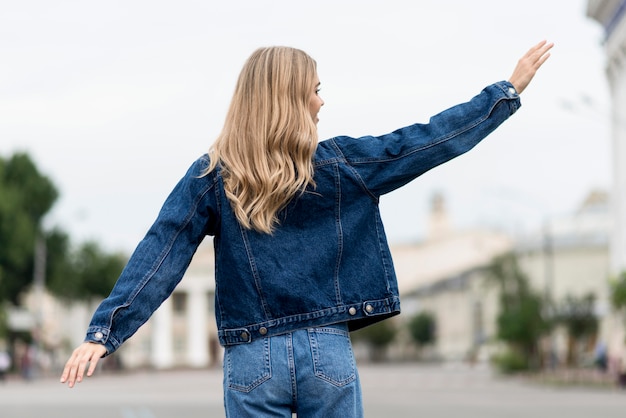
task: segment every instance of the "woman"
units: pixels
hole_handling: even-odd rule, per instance
[[[280,416],[317,417],[360,417],[363,413],[359,381],[348,333],[400,313],[397,283],[378,208],[379,197],[403,185],[432,168],[471,149],[520,107],[519,96],[548,57],[552,45],[543,41],[532,48],[519,61],[510,79],[490,85],[473,99],[434,116],[427,125],[416,124],[379,137],[337,137],[318,143],[316,124],[322,104],[315,62],[301,50],[283,47],[262,48],[254,52],[242,69],[222,132],[208,154],[197,160],[171,193],[150,230],[138,246],[111,293],[96,310],[84,341],[67,362],[60,381],[71,387],[93,373],[100,358],[113,352],[140,327],[171,293],[183,275],[199,243],[208,235],[213,236],[216,262],[216,317],[220,342],[224,347],[224,388],[226,416],[239,417]]]

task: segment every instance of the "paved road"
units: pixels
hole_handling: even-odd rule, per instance
[[[610,389],[557,388],[530,384],[518,379],[502,379],[494,376],[485,368],[469,368],[465,366],[430,367],[414,365],[360,366],[365,404],[366,418],[416,417],[433,418],[550,418],[564,416],[568,418],[624,418],[626,414],[626,391]],[[28,382],[13,380],[0,385],[0,418],[7,418],[190,418],[223,417],[221,382],[221,370],[146,372],[110,375],[100,374],[70,390],[51,378]]]

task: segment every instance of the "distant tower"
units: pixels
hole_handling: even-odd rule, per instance
[[[445,200],[442,194],[438,192],[432,195],[431,204],[431,210],[428,225],[428,240],[435,240],[446,236],[450,231],[450,224],[447,212],[445,206]]]
[[[613,166],[613,185],[611,195],[611,202],[613,213],[613,230],[611,238],[611,274],[617,274],[626,270],[626,0],[588,0],[587,7],[587,15],[600,23],[605,29],[606,72],[611,95],[612,144]]]

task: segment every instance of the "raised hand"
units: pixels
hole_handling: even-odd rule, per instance
[[[516,90],[518,94],[521,94],[526,88],[535,75],[537,71],[550,56],[549,50],[555,45],[552,43],[548,43],[544,40],[531,48],[524,56],[520,58],[509,80]]]

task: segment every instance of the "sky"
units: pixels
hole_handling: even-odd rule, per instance
[[[239,71],[249,55],[259,46],[286,45],[304,49],[316,60],[325,104],[319,114],[319,137],[381,135],[410,124],[427,122],[430,116],[470,98],[487,85],[509,77],[518,59],[533,45],[544,39],[555,43],[551,57],[522,96],[522,109],[472,151],[428,172],[410,184],[381,198],[381,213],[391,243],[419,241],[425,238],[431,199],[435,193],[443,194],[452,224],[458,228],[497,228],[516,235],[552,218],[574,212],[592,189],[608,190],[611,182],[608,86],[604,72],[603,32],[600,25],[585,16],[586,0],[435,0],[253,1],[214,2],[185,0],[69,1],[24,0],[0,2],[0,155],[7,157],[16,152],[26,152],[59,189],[60,199],[45,220],[46,227],[59,226],[69,233],[74,243],[95,240],[111,251],[131,251],[155,219],[162,203],[191,163],[207,150],[221,129]]]

